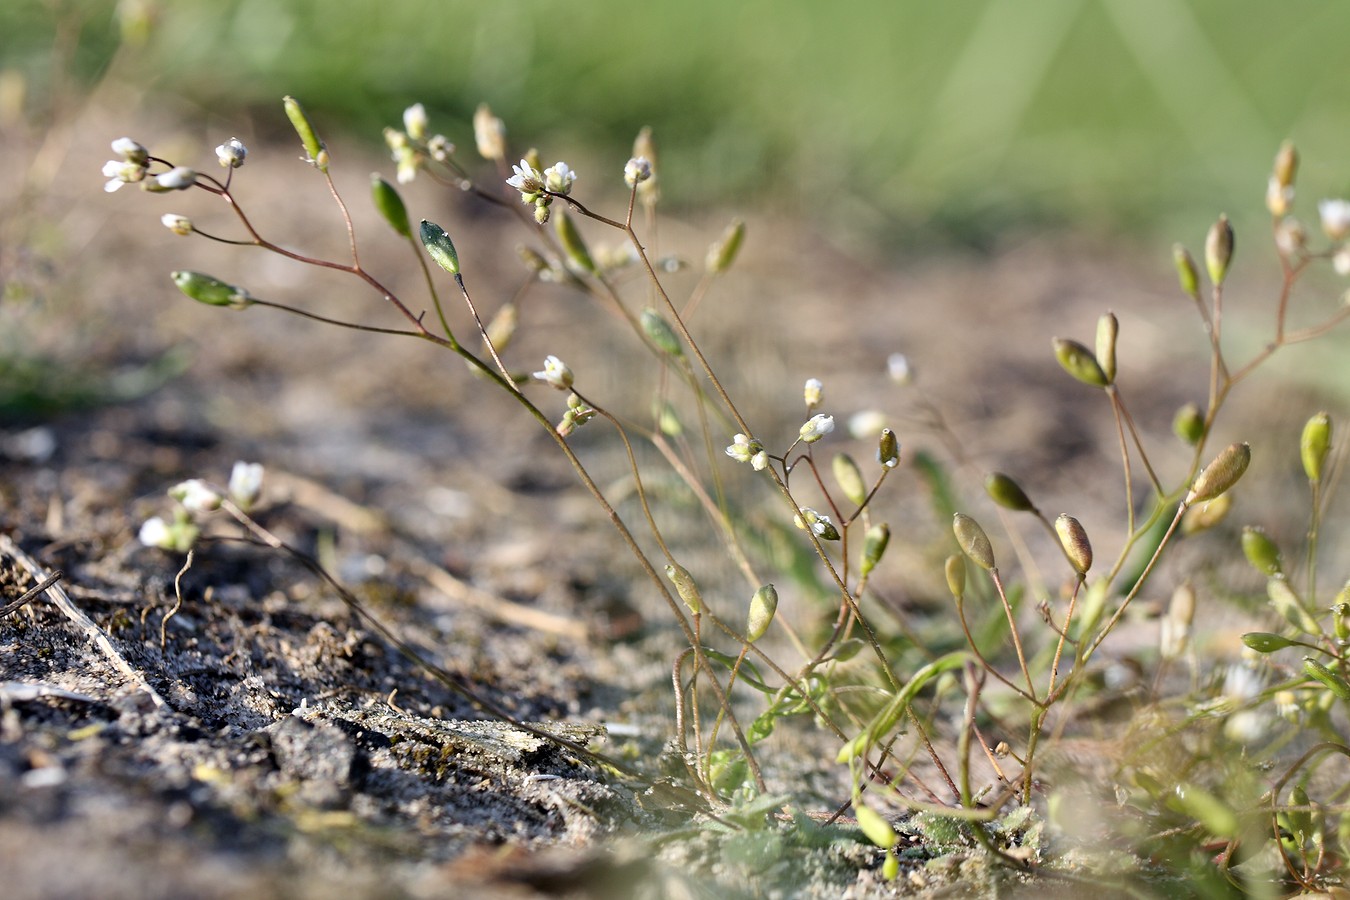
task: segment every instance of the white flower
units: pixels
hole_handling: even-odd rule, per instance
[[[245,145],[235,137],[215,148],[216,155],[221,166],[227,168],[239,168],[243,164],[248,151]]]
[[[146,520],[141,527],[138,534],[138,539],[143,545],[165,549],[171,549],[173,545],[173,537],[169,527],[163,518],[157,516]]]
[[[200,479],[190,479],[179,484],[168,490],[169,495],[187,510],[196,513],[212,511],[219,508],[222,499],[216,491]]]
[[[431,158],[439,162],[445,162],[455,151],[455,146],[445,135],[437,134],[428,140],[427,145],[427,151]]]
[[[1332,258],[1333,267],[1338,274],[1344,276],[1350,275],[1350,246],[1343,247],[1336,251]]]
[[[568,167],[565,162],[559,161],[542,173],[545,185],[548,190],[555,193],[568,194],[577,178],[576,173]]]
[[[808,411],[813,410],[821,405],[823,398],[823,384],[818,378],[810,378],[805,382],[804,389],[804,400]]]
[[[545,190],[544,183],[544,177],[539,171],[532,167],[527,159],[522,159],[519,166],[513,165],[514,175],[507,179],[507,184],[521,192],[524,202],[533,202],[534,196]]]
[[[193,226],[191,220],[184,216],[173,213],[166,213],[161,218],[162,224],[168,229],[176,234],[185,236],[191,234],[193,230]]]
[[[651,163],[644,157],[639,156],[631,159],[624,166],[624,181],[630,188],[651,178],[652,172]]]
[[[749,462],[753,463],[755,457],[764,453],[764,448],[759,441],[753,440],[743,433],[736,433],[733,438],[733,443],[725,448],[725,454],[737,461],[742,463]]]
[[[840,535],[829,517],[821,514],[809,507],[803,507],[798,515],[794,516],[794,523],[798,528],[811,531],[821,539],[834,541],[840,539]]]
[[[761,450],[750,457],[750,463],[754,471],[763,471],[768,465],[769,459],[766,451]]]
[[[105,192],[113,192],[117,190],[124,184],[142,181],[145,177],[147,169],[145,165],[124,160],[109,160],[104,165],[102,171],[103,176],[110,179],[105,185]]]
[[[180,166],[158,175],[143,184],[145,189],[155,192],[164,192],[172,190],[185,190],[191,188],[196,183],[197,173],[192,169]]]
[[[149,160],[148,150],[143,146],[129,137],[123,137],[115,140],[111,143],[111,149],[120,156],[124,161],[143,166],[147,165]]]
[[[1319,201],[1318,206],[1322,227],[1327,236],[1333,240],[1338,241],[1343,239],[1350,235],[1350,202],[1340,199],[1326,199]]]
[[[800,440],[805,443],[813,443],[834,430],[835,425],[833,416],[828,416],[821,414],[816,414],[800,427],[799,432]]]
[[[428,117],[424,105],[419,102],[405,109],[403,116],[403,120],[407,134],[416,141],[425,138],[428,121]]]
[[[238,506],[246,511],[254,504],[260,493],[265,468],[261,464],[235,461],[228,484],[228,495]]]
[[[545,358],[544,370],[532,373],[534,379],[547,383],[560,390],[569,390],[573,383],[573,374],[569,367],[556,356],[550,355]]]
[[[912,379],[912,371],[906,355],[900,353],[893,353],[888,358],[887,363],[889,376],[896,383],[902,385],[909,384]]]

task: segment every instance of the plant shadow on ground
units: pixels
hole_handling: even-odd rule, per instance
[[[526,722],[545,722],[618,758],[656,763],[669,733],[670,630],[601,522],[529,424],[481,398],[486,388],[420,349],[382,354],[377,336],[338,334],[259,310],[239,317],[186,304],[163,275],[190,256],[217,270],[224,256],[166,241],[155,225],[150,239],[128,228],[96,241],[69,279],[16,304],[19,327],[60,333],[49,340],[72,361],[84,338],[59,323],[89,320],[105,339],[102,359],[150,369],[174,344],[191,348],[187,372],[155,392],[90,407],[11,428],[3,448],[4,529],[19,548],[64,575],[63,585],[162,702],[137,685],[41,596],[0,622],[5,684],[0,732],[0,859],[32,896],[61,896],[98,882],[106,896],[456,895],[489,888],[500,896],[575,893],[886,895],[878,854],[849,827],[757,819],[684,828],[693,814],[550,743],[478,721],[474,709],[406,657],[295,560],[216,532],[175,584],[183,559],[135,543],[140,521],[163,508],[163,488],[185,477],[224,478],[235,459],[258,459],[269,468],[265,525],[330,568],[399,639]],[[1110,509],[1113,435],[1102,411],[1052,364],[1050,335],[1089,329],[1103,307],[1117,309],[1140,428],[1160,442],[1203,371],[1175,364],[1194,329],[1166,271],[1071,239],[1012,243],[992,255],[874,270],[818,235],[753,220],[743,268],[695,323],[710,355],[732,361],[739,390],[770,426],[797,427],[797,384],[812,375],[861,410],[886,409],[906,444],[907,484],[894,504],[900,563],[877,586],[893,619],[920,634],[950,612],[934,566],[947,552],[929,483],[908,464],[920,450],[945,450],[913,399],[884,380],[886,356],[904,349],[976,469],[1013,471],[1053,509],[1063,499]],[[995,865],[942,823],[916,817],[901,829],[904,891],[1017,893],[1021,875]],[[559,288],[534,301],[521,359],[543,358],[560,332],[586,336],[568,363],[614,373],[602,388],[636,407],[646,401],[623,382],[641,361],[614,357],[610,322]],[[807,722],[785,725],[769,774],[827,813],[849,796],[846,774],[828,763],[839,747]],[[1138,708],[1127,694],[1110,695],[1078,745],[1066,744],[1065,779],[1112,758],[1114,726]],[[326,309],[361,309],[347,288],[304,285],[262,264],[248,271],[253,290],[307,297],[322,290]],[[472,206],[449,217],[466,261],[514,240]],[[1151,653],[1157,625],[1144,616],[1125,630],[1113,660],[1126,669]],[[282,232],[341,246],[300,209],[278,208]],[[251,162],[255,196],[282,196],[293,172]],[[76,200],[99,222],[158,216],[97,197]],[[1203,648],[1215,660],[1235,654],[1239,623],[1224,621]],[[518,277],[506,267],[475,274],[484,295],[510,296]],[[697,260],[707,231],[675,224],[663,239]],[[1287,423],[1255,408],[1249,421],[1295,433],[1304,405],[1290,402]],[[1162,867],[1144,878],[1146,894],[1182,892]],[[1082,885],[1045,878],[1025,890],[1073,897]],[[5,582],[17,590],[34,581],[5,553]],[[343,169],[352,184],[383,162],[362,160]],[[583,431],[575,439],[582,453],[613,453]],[[622,494],[622,461],[605,459],[612,485]],[[1035,844],[1022,822],[1005,844]],[[1113,515],[1088,526],[1103,541]],[[1089,790],[1085,807],[1109,802]]]

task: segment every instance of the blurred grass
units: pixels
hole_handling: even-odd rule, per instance
[[[1335,70],[1350,23],[1350,3],[1248,0],[950,0],[941,4],[871,0],[829,5],[803,0],[696,0],[659,4],[437,0],[333,3],[316,0],[122,0],[123,8],[148,5],[158,11],[148,42],[129,53],[117,73],[143,86],[143,102],[186,102],[185,115],[212,119],[256,113],[257,129],[281,128],[278,99],[292,93],[331,128],[336,121],[371,142],[414,99],[428,104],[434,126],[469,150],[471,110],[485,100],[505,119],[518,146],[538,142],[546,159],[600,159],[617,173],[639,126],[654,125],[662,152],[668,199],[678,206],[760,203],[850,227],[881,245],[929,236],[980,247],[1014,225],[1070,225],[1102,229],[1197,234],[1220,208],[1261,211],[1265,172],[1280,140],[1292,136],[1305,152],[1304,184],[1321,196],[1347,187],[1341,149],[1350,144],[1350,97]],[[24,72],[40,106],[56,21],[81,25],[74,74],[92,82],[116,48],[114,0],[12,0],[0,6],[0,68]]]

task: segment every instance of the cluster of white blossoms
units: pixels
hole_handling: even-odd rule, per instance
[[[385,127],[384,137],[396,166],[396,180],[402,184],[412,182],[428,158],[444,164],[455,151],[455,145],[443,134],[428,135],[429,118],[423,104],[417,103],[405,109],[403,116],[404,131]]]
[[[528,159],[522,158],[519,165],[513,165],[513,175],[506,180],[507,184],[520,193],[522,202],[528,205],[533,204],[535,208],[534,214],[536,221],[543,225],[549,218],[549,208],[555,195],[569,195],[578,175],[564,162],[560,161],[541,171]]]
[[[264,472],[262,464],[239,461],[234,464],[228,484],[224,491],[202,479],[188,479],[169,489],[168,495],[178,503],[170,520],[157,516],[146,520],[139,529],[138,538],[143,545],[181,552],[191,549],[200,535],[200,530],[193,518],[219,509],[227,499],[239,509],[246,512],[254,506],[260,496]]]

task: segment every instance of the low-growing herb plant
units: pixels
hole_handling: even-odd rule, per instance
[[[326,324],[430,343],[462,358],[499,397],[539,424],[663,600],[683,642],[671,655],[677,757],[688,789],[730,825],[795,804],[791,785],[764,770],[763,749],[781,723],[808,721],[834,735],[852,793],[831,819],[849,810],[889,878],[899,873],[901,830],[919,831],[941,848],[978,844],[1015,867],[1050,862],[1042,822],[1070,821],[1077,796],[1045,778],[1045,756],[1070,737],[1083,709],[1101,695],[1102,652],[1147,586],[1159,590],[1160,563],[1180,541],[1221,522],[1254,454],[1299,452],[1309,488],[1310,525],[1299,572],[1258,527],[1243,531],[1240,549],[1268,581],[1269,627],[1242,637],[1252,655],[1232,664],[1219,684],[1202,680],[1171,698],[1167,668],[1189,652],[1198,590],[1182,572],[1161,623],[1152,684],[1094,796],[1131,812],[1122,828],[1133,848],[1218,884],[1285,883],[1312,889],[1339,869],[1347,845],[1346,786],[1315,777],[1333,758],[1350,756],[1344,733],[1350,690],[1350,586],[1334,595],[1317,581],[1318,551],[1333,470],[1331,418],[1317,412],[1298,439],[1211,444],[1229,394],[1281,348],[1320,337],[1350,315],[1343,303],[1308,328],[1289,327],[1291,296],[1308,267],[1329,261],[1342,275],[1350,271],[1350,203],[1330,199],[1318,208],[1327,243],[1320,248],[1291,213],[1298,156],[1288,143],[1278,152],[1266,199],[1283,276],[1269,340],[1248,359],[1233,359],[1224,339],[1224,294],[1236,241],[1225,215],[1209,229],[1200,264],[1179,244],[1173,256],[1182,292],[1196,308],[1210,362],[1204,403],[1179,409],[1173,429],[1189,450],[1189,463],[1175,472],[1156,464],[1118,381],[1119,321],[1103,313],[1091,344],[1057,336],[1049,349],[1066,374],[1100,396],[1118,438],[1123,490],[1123,541],[1103,554],[1073,514],[1049,515],[1010,473],[990,472],[982,485],[1012,534],[1020,515],[1062,556],[1063,598],[1021,580],[981,523],[962,509],[940,463],[921,461],[953,519],[945,572],[953,640],[925,647],[864,611],[870,581],[894,538],[874,501],[901,463],[900,437],[888,427],[874,431],[875,460],[823,454],[836,427],[820,380],[804,380],[804,421],[794,433],[774,434],[735,401],[691,324],[701,303],[736,260],[746,228],[737,220],[710,247],[690,296],[674,299],[648,246],[656,227],[660,175],[651,132],[639,134],[631,160],[613,178],[627,185],[627,207],[607,216],[581,202],[577,174],[563,161],[546,167],[533,150],[513,165],[502,122],[483,106],[474,117],[473,145],[484,162],[469,162],[416,105],[386,135],[400,185],[422,176],[476,196],[517,217],[532,241],[520,253],[534,278],[568,285],[615,313],[656,371],[652,418],[642,423],[610,410],[594,372],[569,368],[561,346],[531,373],[511,352],[521,315],[517,302],[482,301],[448,231],[430,220],[414,224],[396,185],[374,175],[371,201],[397,237],[410,243],[426,285],[425,302],[400,296],[363,264],[329,151],[297,100],[283,104],[316,177],[325,182],[350,238],[351,254],[341,261],[306,256],[267,236],[232,190],[249,151],[234,138],[216,147],[217,175],[176,164],[124,137],[104,169],[108,191],[133,183],[154,194],[204,190],[228,206],[239,226],[233,236],[209,233],[181,214],[166,213],[162,223],[174,233],[264,249],[304,265],[341,271],[384,299],[402,317],[402,327],[378,327],[255,296],[248,288],[193,271],[173,272],[173,282],[190,298],[214,307],[278,309]],[[736,476],[760,480],[832,593],[831,612],[821,621],[788,621],[778,612],[781,592],[809,589],[785,571],[770,576],[724,483]],[[653,509],[656,468],[680,478],[745,583],[740,598],[704,589],[692,553],[668,540]],[[224,490],[189,481],[170,492],[180,504],[171,521],[147,521],[141,540],[181,553],[198,539],[194,517],[222,508],[265,543],[287,550],[248,513],[258,494],[261,471],[243,466]],[[579,428],[606,428],[623,448],[636,498],[635,515],[623,515],[570,442]],[[593,252],[588,229],[609,228],[626,242],[623,254]],[[452,330],[447,296],[466,307],[472,333]],[[625,290],[617,271],[629,265],[641,272],[641,290]],[[776,628],[796,659],[761,646]],[[990,784],[974,780],[977,755],[997,774]],[[660,466],[639,462],[638,443],[656,448]],[[912,378],[903,356],[891,359],[892,377]],[[1233,869],[1247,859],[1264,859],[1257,876]],[[537,386],[553,387],[567,398],[558,413],[554,400]],[[896,809],[922,814],[903,824],[890,814]]]

